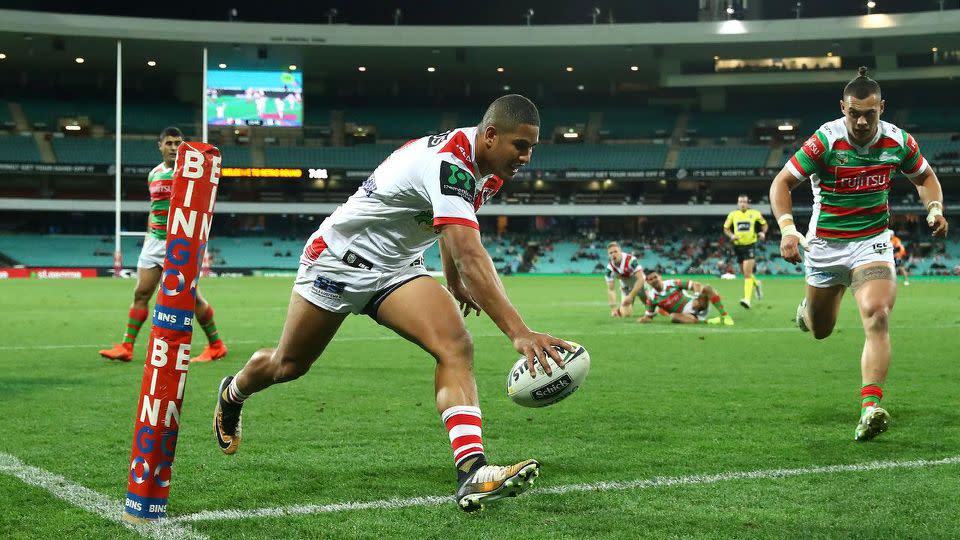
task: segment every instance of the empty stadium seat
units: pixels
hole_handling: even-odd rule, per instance
[[[677,167],[682,168],[720,167],[727,168],[756,167],[765,166],[770,150],[768,146],[699,146],[682,148],[679,153]]]
[[[37,163],[41,162],[41,157],[35,141],[32,136],[12,135],[6,136],[0,136],[0,161],[23,162]]]

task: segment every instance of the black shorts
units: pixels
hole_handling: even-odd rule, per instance
[[[734,245],[734,252],[738,263],[742,263],[746,260],[751,260],[755,259],[754,246],[753,244],[749,245]]]
[[[894,259],[896,268],[900,268],[903,264],[903,258],[899,257],[895,257]]]

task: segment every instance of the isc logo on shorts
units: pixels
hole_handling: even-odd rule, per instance
[[[885,242],[879,242],[872,244],[872,248],[875,253],[882,253],[890,248],[889,244]]]

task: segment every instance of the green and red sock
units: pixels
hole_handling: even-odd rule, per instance
[[[132,346],[135,341],[140,330],[148,315],[148,311],[145,309],[130,308],[128,315],[128,320],[123,338],[123,345],[128,343]]]
[[[719,295],[715,295],[709,299],[710,301],[717,310],[719,311],[721,316],[728,316],[728,313],[723,304]]]
[[[863,385],[861,389],[861,415],[864,413],[867,407],[880,407],[880,403],[883,396],[883,392],[879,383],[870,383],[869,384]]]
[[[214,311],[212,306],[208,305],[207,310],[202,314],[197,314],[197,320],[207,337],[210,344],[214,344],[220,340],[218,329],[214,321]]]

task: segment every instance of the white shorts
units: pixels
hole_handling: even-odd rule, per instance
[[[807,284],[815,287],[825,288],[837,285],[850,287],[852,270],[870,263],[885,262],[893,269],[894,263],[893,250],[890,243],[891,231],[887,231],[864,240],[845,242],[830,241],[819,238],[812,239],[809,243],[809,248],[804,255],[804,264]]]
[[[405,283],[422,276],[429,276],[421,260],[397,271],[387,272],[378,271],[372,264],[349,251],[343,257],[339,257],[331,252],[329,248],[324,248],[314,260],[303,255],[294,284],[294,291],[311,303],[325,310],[336,313],[365,313],[376,319],[376,313],[383,300],[391,293]]]
[[[694,307],[694,300],[692,299],[683,307],[682,313],[693,315],[695,317],[700,321],[704,321],[707,317],[709,313],[709,303],[706,308],[697,311]]]
[[[166,240],[160,240],[147,233],[144,238],[143,246],[137,264],[137,268],[143,268],[162,267],[164,263],[166,250]]]

